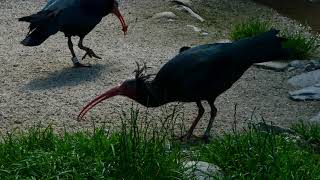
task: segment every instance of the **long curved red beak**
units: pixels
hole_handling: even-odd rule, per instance
[[[87,104],[81,111],[77,117],[77,120],[80,121],[88,111],[94,107],[94,106],[103,101],[114,96],[116,96],[120,94],[120,86],[117,86],[113,88],[99,96],[94,99]]]
[[[125,22],[124,19],[119,10],[117,7],[114,7],[112,11],[112,13],[116,15],[120,21],[122,26],[122,30],[124,33],[124,35],[126,35],[128,27]]]

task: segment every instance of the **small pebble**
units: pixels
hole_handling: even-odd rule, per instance
[[[204,36],[208,36],[210,34],[206,32],[202,32],[201,35]]]
[[[176,15],[172,12],[162,12],[155,14],[152,18],[158,19],[161,18],[170,18],[171,19],[176,18]]]
[[[18,120],[15,120],[14,123],[17,124],[22,124],[22,121]]]

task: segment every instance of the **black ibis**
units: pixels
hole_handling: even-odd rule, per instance
[[[121,85],[115,87],[94,99],[84,107],[78,116],[78,120],[82,119],[85,114],[93,107],[102,101],[117,95],[122,95],[134,100],[147,107],[157,107],[170,102],[195,102],[198,108],[198,114],[184,138],[189,139],[192,135],[195,127],[204,113],[204,108],[200,101],[207,101],[211,108],[211,116],[207,127],[203,136],[204,139],[208,139],[217,110],[214,104],[216,98],[233,85],[253,63],[289,58],[291,53],[290,49],[282,47],[282,43],[286,39],[277,36],[278,30],[272,29],[267,32],[261,34],[254,37],[242,39],[231,43],[220,43],[200,45],[192,48],[186,47],[181,48],[179,54],[165,64],[159,71],[154,78],[144,73],[145,68],[137,68],[135,78],[124,81]]]
[[[71,37],[79,35],[80,39],[78,43],[78,47],[86,52],[82,59],[83,59],[87,56],[102,59],[97,55],[95,54],[93,50],[83,45],[83,40],[86,35],[101,21],[103,17],[111,13],[115,14],[119,19],[122,25],[122,30],[125,34],[127,30],[127,26],[118,8],[118,2],[114,0],[48,0],[46,6],[40,11],[32,15],[19,18],[19,21],[30,22],[29,31],[26,37],[21,43],[26,46],[37,46],[41,44],[49,37],[59,31],[63,32],[68,39],[68,46],[72,55],[72,61],[75,67],[90,67],[80,63],[75,54]]]

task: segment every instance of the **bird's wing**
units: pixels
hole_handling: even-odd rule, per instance
[[[222,53],[223,47],[229,44],[209,44],[207,45],[203,45],[191,48],[179,54],[172,59],[163,66],[160,70],[155,78],[155,82],[162,84],[174,84],[178,82],[183,82],[186,76],[194,76],[200,72],[207,74],[203,71],[215,71],[215,68],[219,67],[218,63],[225,63],[226,55]]]
[[[200,45],[189,49],[184,51],[177,55],[165,64],[160,70],[156,78],[161,78],[166,76],[167,75],[171,76],[171,73],[178,74],[182,73],[202,64],[207,63],[215,56],[221,54],[221,50],[223,50],[223,47],[228,46],[228,44],[220,43],[216,43],[214,44],[210,44]]]
[[[45,6],[42,10],[52,10],[50,11],[57,10],[61,10],[69,7],[76,6],[80,6],[80,0],[48,0],[47,4]]]
[[[154,80],[160,87],[165,87],[167,91],[171,92],[176,95],[180,95],[184,97],[197,93],[201,94],[205,97],[207,92],[212,91],[220,92],[226,87],[230,87],[231,83],[235,81],[237,77],[241,76],[243,72],[237,71],[238,65],[234,60],[232,56],[226,53],[226,50],[230,44],[228,43],[225,44],[222,43],[218,44],[204,45],[200,47],[192,48],[176,56],[161,68]],[[204,88],[198,88],[200,87],[206,87]]]

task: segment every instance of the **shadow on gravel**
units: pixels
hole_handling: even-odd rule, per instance
[[[91,81],[99,77],[101,73],[100,72],[105,70],[107,66],[107,65],[96,64],[89,68],[67,68],[57,71],[50,73],[47,77],[43,77],[36,79],[33,80],[24,86],[23,89],[28,90],[42,90],[58,88],[66,86],[75,86],[87,81]]]

